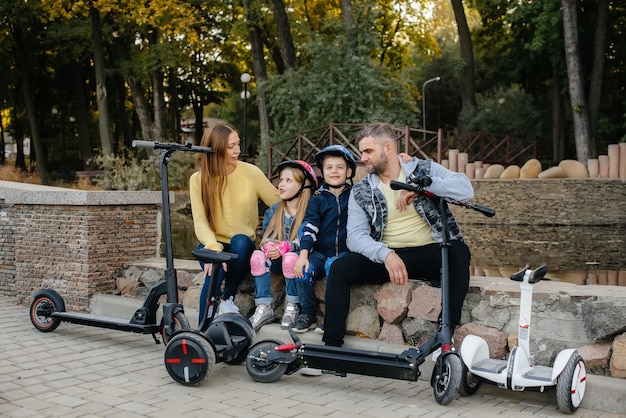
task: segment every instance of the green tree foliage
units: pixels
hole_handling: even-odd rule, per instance
[[[282,138],[306,130],[333,122],[350,123],[360,123],[377,120],[402,125],[415,125],[417,121],[417,109],[406,89],[405,83],[398,79],[387,69],[374,63],[368,58],[346,54],[343,46],[324,45],[316,43],[309,46],[308,55],[309,65],[298,70],[270,77],[268,84],[268,92],[271,114],[274,124],[274,139]]]
[[[520,138],[534,139],[541,134],[541,117],[533,102],[532,96],[526,93],[518,86],[513,86],[507,89],[501,87],[492,92],[485,93],[477,98],[477,105],[474,111],[468,115],[467,122],[469,131],[483,131],[495,133],[504,133]]]

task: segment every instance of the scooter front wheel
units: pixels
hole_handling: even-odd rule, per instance
[[[461,360],[458,355],[452,354],[443,355],[442,353],[438,358],[433,370],[433,374],[431,378],[431,384],[433,388],[433,393],[436,401],[441,405],[448,405],[457,396],[461,384],[462,368]]]
[[[172,337],[165,349],[164,360],[166,369],[171,377],[177,382],[187,386],[195,386],[207,379],[215,364],[215,351],[209,342],[203,335],[189,331],[182,331]]]
[[[584,396],[586,385],[586,369],[584,361],[577,353],[571,356],[561,374],[557,377],[556,394],[557,406],[562,413],[570,414],[576,411],[582,402]]]
[[[480,386],[482,382],[478,377],[471,373],[465,364],[462,362],[462,372],[459,390],[459,394],[462,396],[470,396],[476,393]]]
[[[50,332],[54,330],[59,326],[61,321],[52,317],[52,312],[65,312],[65,306],[62,297],[55,291],[51,289],[42,289],[36,293],[30,307],[30,318],[31,322],[36,329],[42,332]]]
[[[246,367],[249,374],[255,382],[270,383],[279,379],[286,371],[289,365],[285,363],[281,363],[268,359],[268,354],[275,350],[280,344],[278,341],[266,340],[268,341],[263,341],[251,347],[246,360]]]
[[[160,332],[162,339],[164,345],[167,345],[171,337],[175,332],[191,328],[190,324],[183,312],[177,312],[172,319],[173,329],[170,330],[170,332],[166,332],[163,318],[161,319],[160,328]]]

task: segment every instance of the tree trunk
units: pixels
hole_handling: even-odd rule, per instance
[[[80,157],[84,165],[86,165],[88,161],[93,155],[92,145],[90,136],[89,123],[89,119],[86,100],[85,84],[82,69],[84,68],[77,62],[70,63],[70,70],[72,81],[72,89],[74,100],[76,104],[76,120],[78,128],[78,133]]]
[[[26,45],[21,32],[20,28],[15,28],[12,33],[16,45],[17,57],[17,67],[21,82],[22,92],[28,117],[31,139],[31,156],[34,149],[37,162],[37,169],[42,184],[47,185],[49,181],[46,164],[46,156],[40,133],[34,94],[31,84],[31,70],[32,66],[29,64],[27,56],[29,49]],[[33,162],[31,158],[31,167]]]
[[[157,141],[167,141],[165,125],[165,106],[163,81],[164,79],[162,71],[154,70],[152,73],[152,89],[154,116],[154,134]]]
[[[96,84],[96,93],[98,112],[100,138],[103,154],[112,154],[113,150],[110,129],[110,120],[108,108],[108,103],[104,59],[104,50],[102,42],[101,21],[98,9],[92,6],[90,9],[92,32],[92,40],[94,48],[94,61]]]
[[[460,83],[461,103],[462,101],[461,117],[459,121],[459,127],[462,133],[464,131],[463,124],[463,115],[475,108],[474,65],[474,60],[472,46],[471,37],[465,14],[462,0],[451,0],[457,26],[459,38],[460,52],[463,64]]]
[[[565,56],[566,60],[569,86],[570,102],[573,118],[574,130],[577,158],[581,162],[586,164],[588,159],[592,157],[592,150],[589,126],[589,116],[584,91],[582,69],[579,49],[577,25],[577,0],[562,0],[563,12]]]
[[[598,9],[595,34],[594,39],[594,47],[593,66],[590,80],[589,103],[589,117],[591,138],[593,138],[592,144],[595,144],[595,139],[597,138],[598,120],[599,109],[601,98],[602,83],[605,58],[606,44],[606,32],[609,7],[608,0],[598,0]],[[590,155],[595,156],[595,150],[593,148]]]
[[[348,49],[351,54],[356,54],[358,45],[358,31],[354,21],[351,0],[341,0],[341,7],[342,17],[345,28],[346,38],[346,42]]]
[[[292,70],[296,69],[297,65],[295,49],[290,29],[290,26],[287,15],[285,11],[285,6],[283,0],[272,0],[272,6],[279,39],[281,48],[281,55],[282,55],[286,70]]]
[[[270,121],[267,107],[265,89],[264,85],[267,79],[266,66],[262,45],[262,33],[256,21],[253,20],[250,11],[253,0],[244,0],[243,2],[246,13],[246,19],[251,47],[251,52],[257,92],[257,103],[259,115],[261,142],[261,149],[268,150],[270,141]]]
[[[561,161],[564,157],[564,113],[562,104],[561,85],[561,79],[557,68],[553,66],[552,69],[552,85],[551,89],[552,105],[552,159],[554,163]]]

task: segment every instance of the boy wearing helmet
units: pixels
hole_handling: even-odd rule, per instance
[[[356,170],[356,162],[350,151],[340,145],[331,145],[324,148],[315,155],[316,163],[322,174],[323,184],[310,200],[300,232],[300,255],[294,266],[294,272],[296,276],[296,283],[302,311],[296,320],[292,330],[299,333],[306,332],[316,324],[317,304],[313,282],[325,277],[332,261],[348,251],[346,244],[347,205],[351,187],[351,180]]]

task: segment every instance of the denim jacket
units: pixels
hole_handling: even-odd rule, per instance
[[[350,250],[364,255],[374,261],[382,263],[391,251],[381,240],[388,221],[388,215],[387,204],[380,183],[380,178],[376,175],[370,174],[353,187],[348,206],[348,230],[347,245]],[[453,172],[430,160],[421,160],[414,157],[408,164],[400,163],[405,176],[414,173],[419,176],[431,176],[432,184],[425,189],[438,196],[451,198],[460,201],[467,201],[473,197],[473,189],[471,183],[465,174]],[[436,203],[428,197],[421,196],[414,199],[412,203],[417,212],[432,229],[432,237],[437,242],[442,242],[443,225]],[[463,240],[458,224],[449,209],[446,209],[450,240]]]

